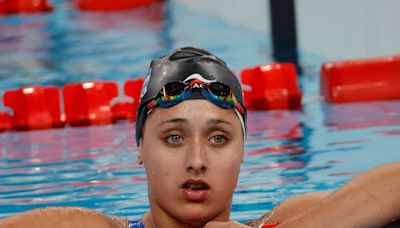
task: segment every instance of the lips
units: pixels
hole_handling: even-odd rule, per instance
[[[207,183],[201,180],[195,180],[191,179],[183,183],[181,187],[183,196],[187,201],[196,202],[200,202],[206,200],[210,187]]]

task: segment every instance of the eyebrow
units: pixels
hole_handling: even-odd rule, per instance
[[[168,120],[164,121],[163,121],[156,126],[159,127],[166,124],[171,123],[186,124],[189,122],[187,119],[181,118],[175,118],[171,119]]]
[[[187,119],[183,118],[175,118],[171,119],[163,121],[156,126],[159,127],[163,125],[171,123],[183,124],[187,124],[190,122]],[[215,118],[208,120],[206,123],[206,125],[210,125],[225,124],[233,126],[231,125],[234,125],[230,122],[222,119],[217,118],[213,119]]]
[[[214,125],[222,123],[222,124],[233,125],[231,122],[221,119],[215,118],[216,119],[212,119],[208,120],[206,124],[209,125]]]

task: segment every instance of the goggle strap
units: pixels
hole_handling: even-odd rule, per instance
[[[163,92],[163,96],[166,97],[166,95],[165,86],[162,87]]]
[[[240,121],[242,127],[244,140],[246,139],[247,135],[245,124],[242,116],[239,111],[235,108],[234,109],[234,110]]]

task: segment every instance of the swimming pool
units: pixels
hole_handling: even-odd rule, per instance
[[[145,75],[150,60],[177,47],[188,45],[200,46],[210,50],[223,58],[237,72],[245,67],[272,62],[270,39],[263,34],[211,17],[194,12],[175,2],[119,13],[102,14],[76,11],[68,2],[56,1],[57,10],[50,14],[0,17],[0,93],[7,89],[34,84],[62,86],[66,83],[96,79],[117,81],[121,87],[126,79]],[[249,112],[249,133],[246,145],[246,157],[234,197],[232,218],[242,221],[256,218],[285,198],[305,192],[334,190],[357,173],[381,163],[399,160],[398,137],[400,133],[400,101],[383,101],[338,105],[329,105],[320,101],[318,94],[318,70],[323,59],[301,51],[304,72],[299,79],[304,94],[302,111]],[[148,208],[144,168],[135,164],[134,124],[130,122],[120,122],[114,125],[56,129],[26,132],[9,132],[0,134],[0,218],[33,208],[48,206],[81,206],[93,208],[108,214],[126,216],[131,218],[141,216]]]

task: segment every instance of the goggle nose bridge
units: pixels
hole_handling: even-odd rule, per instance
[[[197,79],[193,79],[195,80],[190,81],[189,86],[192,88],[204,88],[205,83],[202,81]]]

